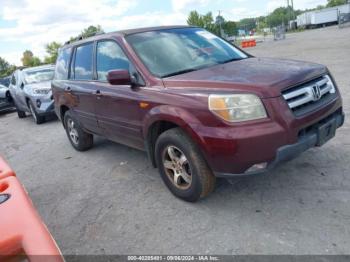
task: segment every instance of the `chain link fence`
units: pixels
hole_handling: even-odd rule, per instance
[[[339,13],[338,20],[338,22],[339,28],[343,28],[349,26],[350,26],[350,13]]]
[[[279,25],[281,26],[278,26],[273,29],[274,39],[275,41],[282,40],[286,38],[286,27],[283,25]]]

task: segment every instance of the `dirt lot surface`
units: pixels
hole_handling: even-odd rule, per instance
[[[265,175],[236,179],[232,184],[222,181],[211,196],[195,204],[186,203],[173,197],[163,184],[156,169],[152,168],[144,153],[100,138],[96,139],[94,149],[84,153],[75,152],[69,143],[60,122],[52,121],[39,126],[35,125],[30,117],[21,120],[13,113],[0,116],[0,151],[16,171],[42,217],[64,254],[255,254],[345,254],[350,252],[350,149],[349,121],[337,133],[337,137],[321,148],[312,149],[290,162]],[[257,56],[293,58],[326,64],[334,75],[343,94],[345,113],[350,114],[350,28],[340,30],[335,27],[288,35],[286,40],[277,42],[267,42],[246,50]]]

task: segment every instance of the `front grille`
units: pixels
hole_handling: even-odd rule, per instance
[[[296,116],[300,116],[309,112],[313,111],[323,105],[333,100],[336,96],[336,90],[334,85],[331,79],[328,75],[326,75],[316,79],[299,86],[294,87],[281,92],[289,107],[293,112]]]

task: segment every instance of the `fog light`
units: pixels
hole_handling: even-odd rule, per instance
[[[41,104],[41,102],[39,98],[36,102],[37,107],[40,108]]]
[[[266,162],[262,163],[256,164],[252,166],[247,170],[246,171],[245,173],[253,173],[257,172],[262,171],[267,168],[268,163]]]

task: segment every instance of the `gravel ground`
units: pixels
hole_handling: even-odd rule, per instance
[[[338,131],[337,136],[323,147],[309,150],[296,159],[265,175],[237,179],[230,183],[220,181],[216,191],[209,197],[195,204],[186,203],[173,197],[162,183],[157,171],[151,167],[144,153],[100,138],[96,139],[94,149],[84,153],[76,152],[71,146],[59,121],[51,121],[39,126],[35,125],[30,117],[21,120],[13,113],[0,116],[0,151],[16,171],[42,217],[64,254],[348,254],[350,249],[350,139],[348,122]],[[333,73],[343,94],[345,111],[349,116],[350,88],[350,28],[340,30],[336,27],[322,29],[287,35],[287,40],[276,42],[267,42],[246,50],[257,56],[294,58],[326,64]]]

